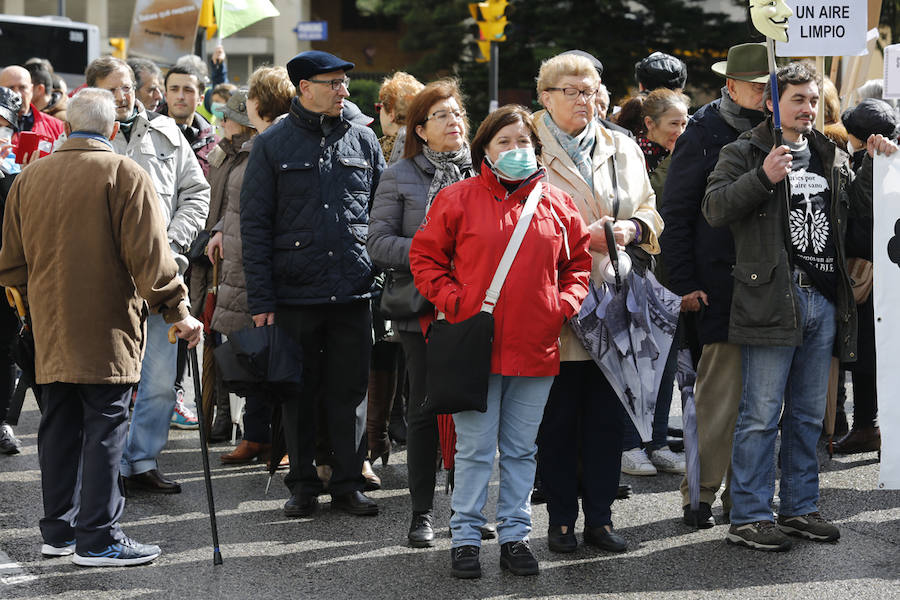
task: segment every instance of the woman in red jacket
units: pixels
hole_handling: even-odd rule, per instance
[[[542,196],[504,284],[493,313],[495,325],[486,413],[467,411],[453,415],[457,437],[452,525],[451,574],[461,578],[480,577],[480,527],[487,522],[483,514],[495,451],[500,449],[500,488],[497,515],[502,568],[519,575],[537,574],[539,566],[526,540],[531,529],[530,495],[535,472],[536,437],[553,378],[559,371],[558,335],[566,320],[576,314],[586,293],[591,261],[588,251],[590,236],[571,198],[545,181],[545,173],[536,163],[537,136],[528,111],[521,106],[505,106],[486,117],[472,142],[472,164],[480,166],[480,175],[451,185],[438,193],[410,247],[410,263],[416,286],[452,324],[473,316],[479,311],[492,278],[523,209],[526,198],[535,186],[542,186]]]

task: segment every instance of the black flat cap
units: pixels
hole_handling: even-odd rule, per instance
[[[841,117],[842,122],[849,133],[864,143],[871,134],[880,134],[893,139],[895,130],[898,124],[898,118],[893,108],[885,101],[873,98],[866,98],[857,105],[845,111]]]
[[[684,87],[687,77],[687,69],[685,63],[676,57],[662,52],[655,52],[635,64],[635,76],[636,82],[643,85],[646,90],[650,91],[662,87],[673,89],[679,89]]]
[[[0,116],[8,121],[11,127],[14,131],[18,131],[18,113],[21,108],[22,104],[21,96],[16,92],[6,87],[0,86]]]
[[[602,62],[594,56],[586,51],[575,49],[576,50],[571,50],[561,53],[561,55],[572,55],[581,56],[588,59],[592,64],[597,71],[598,75],[602,76],[604,69]]]
[[[346,61],[324,51],[310,50],[298,54],[289,61],[286,66],[291,81],[296,87],[301,80],[307,80],[316,75],[340,70],[349,71],[355,67],[354,63]]]

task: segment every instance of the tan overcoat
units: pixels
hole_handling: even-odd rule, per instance
[[[188,316],[186,290],[169,247],[165,223],[150,176],[133,160],[116,154],[107,144],[97,139],[71,138],[56,152],[26,167],[14,182],[6,203],[0,254],[0,285],[25,288],[35,336],[37,383],[121,384],[139,382],[145,339],[144,320],[148,310],[161,312],[170,324]]]

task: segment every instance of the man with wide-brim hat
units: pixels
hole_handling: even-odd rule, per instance
[[[700,108],[692,117],[674,149],[669,172],[678,176],[668,176],[659,209],[666,226],[660,238],[662,259],[669,274],[669,288],[683,297],[682,308],[696,332],[702,351],[695,388],[695,399],[699,448],[700,494],[698,511],[691,511],[687,479],[682,480],[681,489],[685,523],[700,528],[712,527],[715,523],[710,510],[730,465],[732,439],[741,395],[741,377],[740,346],[727,343],[733,282],[730,268],[734,263],[734,241],[728,228],[711,228],[701,213],[707,178],[716,165],[720,149],[763,120],[762,103],[768,72],[766,46],[760,43],[746,43],[730,47],[726,60],[712,65],[712,71],[726,78],[721,97]],[[730,508],[728,483],[722,496],[723,517],[727,519]]]
[[[347,74],[355,65],[324,51],[306,51],[287,62],[287,72],[297,91],[287,116],[255,139],[242,186],[240,223],[248,306],[255,325],[276,324],[302,344],[304,388],[300,395],[283,399],[283,422],[291,469],[284,482],[293,494],[284,507],[286,517],[310,516],[316,509],[323,484],[315,471],[317,429],[324,424],[331,450],[332,475],[328,485],[332,508],[356,515],[377,515],[378,506],[361,492],[366,483],[361,474],[366,448],[363,428],[357,427],[357,413],[364,414],[371,346],[371,315],[369,305],[374,281],[371,261],[366,250],[369,208],[385,164],[375,132],[343,114],[349,94]]]

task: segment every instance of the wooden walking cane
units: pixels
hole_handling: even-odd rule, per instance
[[[201,452],[209,511],[214,553],[213,565],[221,565],[223,561],[220,550],[219,545],[215,511],[208,452],[208,445],[206,423],[207,416],[204,412],[202,405],[202,399],[197,352],[196,347],[188,350],[193,371],[192,378],[194,382],[195,400],[198,415],[201,446]],[[177,343],[176,327],[172,326],[168,331],[168,341],[173,344]]]

